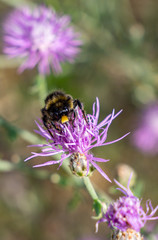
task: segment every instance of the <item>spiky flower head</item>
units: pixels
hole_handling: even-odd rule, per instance
[[[40,129],[36,132],[46,139],[47,143],[45,144],[34,145],[42,148],[42,152],[38,153],[32,152],[32,156],[26,159],[27,160],[35,157],[42,156],[46,157],[47,156],[53,156],[61,153],[61,158],[58,160],[54,160],[46,162],[42,164],[37,165],[34,167],[40,167],[60,163],[59,168],[65,159],[69,158],[72,160],[78,158],[79,156],[83,159],[76,163],[76,167],[79,162],[84,165],[84,170],[83,168],[84,173],[89,174],[92,167],[96,169],[109,181],[111,180],[95,162],[107,162],[108,160],[96,157],[91,153],[91,149],[97,147],[108,145],[118,141],[125,137],[127,134],[120,138],[116,140],[110,142],[106,142],[108,129],[114,119],[119,115],[121,111],[116,114],[113,109],[112,114],[108,115],[104,120],[99,123],[98,122],[100,108],[99,105],[99,101],[97,97],[96,101],[93,105],[93,114],[87,114],[85,119],[81,110],[77,106],[75,110],[77,112],[75,113],[76,117],[73,119],[73,123],[70,121],[64,124],[58,123],[58,128],[54,128],[50,129],[50,134],[41,124],[36,122],[37,126]]]
[[[74,175],[82,177],[85,176],[91,176],[94,170],[95,170],[94,166],[90,163],[89,164],[89,169],[87,173],[87,159],[85,155],[86,154],[83,154],[78,152],[73,154],[72,154],[70,158],[70,165],[69,165],[71,170]]]
[[[123,231],[116,229],[115,231],[114,229],[112,236],[112,240],[143,240],[143,238],[140,233],[135,231],[136,230],[130,229],[125,230],[127,231]]]
[[[15,57],[22,58],[25,62],[20,66],[19,70],[22,71],[26,69],[31,69],[38,65],[38,71],[42,74],[48,74],[51,68],[55,73],[61,72],[61,63],[67,61],[72,63],[79,51],[79,47],[81,44],[81,40],[79,40],[79,35],[74,29],[71,25],[71,21],[69,16],[65,15],[61,16],[57,15],[53,9],[43,6],[39,6],[33,9],[26,7],[12,11],[4,23],[4,53],[13,58]]]
[[[129,187],[130,182],[132,175],[131,173],[131,175],[128,182],[127,188],[126,188],[117,181],[115,179],[115,183],[121,188],[116,188],[125,194],[126,195],[121,197],[113,203],[109,205],[109,206],[106,212],[100,220],[98,221],[97,226],[98,228],[98,223],[101,222],[107,222],[109,227],[110,227],[121,230],[122,231],[127,231],[127,229],[132,229],[136,231],[137,232],[139,232],[141,228],[143,228],[147,220],[154,220],[158,219],[158,215],[157,217],[153,217],[157,210],[158,210],[158,206],[154,209],[149,199],[146,203],[146,213],[143,209],[141,205],[141,200],[135,196],[134,196]],[[149,213],[150,209],[152,211]]]

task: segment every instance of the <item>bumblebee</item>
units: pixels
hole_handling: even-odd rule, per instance
[[[73,123],[74,118],[75,120],[76,115],[75,108],[78,106],[81,110],[86,121],[86,117],[85,112],[81,103],[78,99],[73,99],[71,95],[65,94],[64,92],[60,91],[54,91],[46,97],[45,101],[45,105],[44,108],[41,109],[42,116],[42,120],[45,127],[46,127],[50,134],[51,134],[49,129],[51,129],[53,125],[53,127],[59,130],[59,123],[63,124],[67,122],[71,119]]]

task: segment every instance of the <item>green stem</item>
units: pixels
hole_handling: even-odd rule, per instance
[[[89,178],[88,177],[84,177],[83,179],[86,187],[89,193],[93,200],[93,209],[94,209],[96,213],[96,218],[95,216],[96,220],[98,217],[98,219],[102,216],[102,212],[104,212],[104,214],[107,210],[108,205],[107,204],[105,201],[103,203],[100,199],[96,193],[96,192]],[[107,197],[104,193],[104,197],[106,196],[106,199]]]
[[[14,7],[17,7],[25,5],[33,6],[36,5],[31,2],[32,1],[26,0],[13,0],[15,1],[11,0],[0,0],[0,2],[4,2],[4,3]]]
[[[84,182],[87,189],[89,193],[93,200],[99,200],[99,199],[91,182],[89,178],[90,177],[83,177]]]
[[[46,79],[44,75],[38,75],[36,79],[37,79],[37,84],[39,97],[41,105],[43,105],[44,100],[46,97],[48,93],[47,87],[47,83]]]

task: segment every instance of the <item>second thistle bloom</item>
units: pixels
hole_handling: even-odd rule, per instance
[[[26,159],[27,160],[35,157],[42,156],[53,156],[61,153],[61,158],[58,160],[54,160],[46,162],[42,164],[36,165],[35,167],[45,166],[60,163],[59,168],[65,159],[70,158],[70,162],[71,168],[73,172],[77,170],[80,176],[88,175],[92,169],[96,169],[109,181],[110,181],[109,177],[105,174],[103,170],[96,163],[103,162],[107,162],[108,160],[96,157],[91,153],[91,149],[96,147],[103,146],[116,142],[120,140],[128,134],[116,140],[110,142],[106,142],[109,127],[114,119],[119,115],[121,111],[116,114],[113,109],[112,114],[108,115],[104,120],[98,123],[100,107],[98,97],[93,105],[93,114],[86,114],[87,122],[81,110],[77,106],[75,110],[76,112],[72,123],[71,121],[64,124],[59,123],[58,128],[53,128],[49,129],[50,133],[44,128],[43,128],[42,124],[36,123],[39,129],[36,132],[46,139],[47,144],[40,144],[35,146],[42,148],[42,152],[38,153],[32,152],[32,156]]]
[[[62,16],[58,16],[55,11],[49,8],[43,6],[39,6],[34,9],[30,9],[29,7],[23,7],[22,9],[14,10],[9,16],[6,20],[4,24],[4,53],[11,57],[18,57],[23,59],[24,63],[20,67],[20,71],[27,69],[31,69],[38,65],[38,69],[41,74],[48,74],[51,68],[55,73],[61,72],[61,63],[66,61],[73,62],[75,58],[79,51],[79,46],[81,45],[81,41],[79,39],[79,34],[75,32],[74,28],[71,25],[70,17],[66,15]]]
[[[122,231],[122,232],[126,232],[129,229],[135,230],[136,232],[140,232],[140,229],[144,227],[147,220],[154,220],[158,219],[158,216],[154,217],[155,214],[158,209],[158,206],[154,209],[151,203],[152,202],[148,200],[146,203],[146,213],[143,209],[141,205],[141,200],[135,196],[134,196],[129,187],[130,182],[132,175],[131,175],[128,182],[127,188],[125,188],[125,187],[115,180],[115,183],[121,188],[117,188],[126,195],[121,197],[112,204],[110,204],[106,212],[103,216],[104,217],[98,221],[97,226],[99,222],[107,222],[109,227],[113,228],[114,229],[118,229]],[[150,213],[148,212],[151,211]]]

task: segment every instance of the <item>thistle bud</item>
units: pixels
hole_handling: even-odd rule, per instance
[[[91,176],[95,168],[94,168],[92,164],[87,162],[86,156],[83,154],[79,153],[76,153],[72,154],[72,155],[70,159],[70,165],[69,165],[72,172],[74,174],[77,176],[81,177],[86,176]],[[88,165],[89,163],[89,168],[88,170]]]
[[[143,238],[140,234],[140,233],[135,231],[135,230],[129,228],[125,231],[123,231],[116,229],[118,230],[114,230],[112,236],[112,240],[143,240]]]

